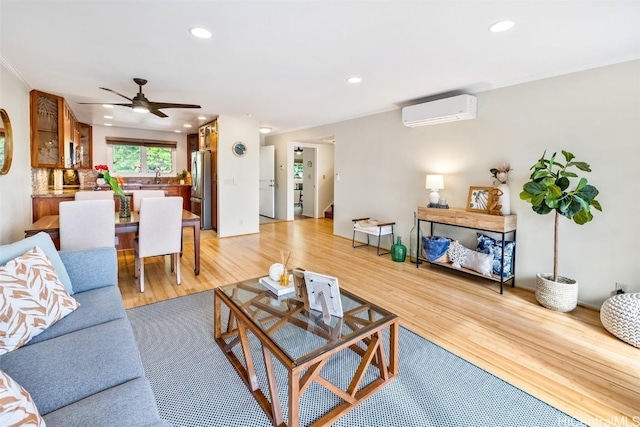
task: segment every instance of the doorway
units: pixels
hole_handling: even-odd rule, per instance
[[[286,200],[287,220],[292,220],[324,217],[324,212],[333,204],[334,190],[334,137],[327,137],[314,140],[302,141],[292,141],[288,142],[287,167],[291,171],[287,173],[288,181],[286,191]]]
[[[260,196],[259,207],[259,215],[262,216],[273,219],[275,216],[275,146],[264,146],[260,147],[260,164],[259,187]]]

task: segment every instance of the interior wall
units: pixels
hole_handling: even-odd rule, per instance
[[[0,107],[6,111],[10,119],[13,133],[13,158],[11,167],[7,175],[0,175],[0,244],[7,244],[18,240],[24,237],[24,231],[31,223],[31,183],[30,150],[29,94],[30,88],[0,63]]]
[[[266,144],[276,144],[276,154],[290,141],[311,139],[320,135],[335,134],[335,175],[341,178],[335,182],[335,202],[334,233],[350,239],[353,218],[367,216],[396,222],[395,231],[407,241],[417,206],[428,204],[429,190],[424,188],[426,173],[444,174],[445,189],[440,192],[450,206],[464,206],[470,185],[490,186],[493,182],[488,169],[509,161],[513,169],[509,178],[512,212],[518,215],[516,270],[517,287],[535,288],[535,274],[553,269],[553,215],[537,216],[518,196],[530,173],[529,169],[543,153],[565,150],[573,152],[578,160],[590,163],[593,171],[585,175],[600,191],[598,198],[605,211],[594,213],[595,220],[581,227],[561,217],[560,227],[559,272],[580,282],[579,300],[588,305],[599,306],[612,292],[616,282],[627,284],[630,292],[640,292],[640,265],[636,262],[639,252],[640,229],[634,224],[640,215],[639,178],[636,172],[640,154],[640,60],[628,62],[478,93],[478,119],[414,128],[402,126],[400,109],[393,111],[309,129],[266,137]],[[282,193],[284,186],[277,187],[277,214],[284,209]],[[285,160],[277,155],[277,165]]]
[[[259,193],[260,141],[257,119],[247,116],[219,115],[218,121],[218,237],[225,237],[259,232]],[[240,158],[232,153],[233,144],[239,141],[243,142],[247,148],[246,154]]]

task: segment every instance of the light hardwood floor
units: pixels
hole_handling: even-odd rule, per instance
[[[292,250],[290,265],[337,276],[341,286],[399,315],[403,326],[555,407],[592,426],[640,426],[640,350],[613,337],[601,325],[597,311],[581,307],[567,314],[553,312],[538,305],[531,291],[507,286],[503,295],[499,295],[498,284],[442,268],[392,262],[389,256],[376,257],[375,248],[352,249],[350,239],[332,236],[332,220],[318,219],[260,225],[260,234],[220,239],[211,231],[202,231],[201,254],[201,273],[196,277],[193,272],[193,245],[185,231],[184,255],[181,261],[182,284],[178,287],[169,271],[169,259],[153,258],[145,263],[145,293],[139,293],[133,277],[133,254],[128,250],[119,253],[120,288],[127,308],[134,307],[214,288],[221,285],[266,274],[270,265],[279,261],[280,249]]]

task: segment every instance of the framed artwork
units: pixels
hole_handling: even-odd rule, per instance
[[[343,317],[343,313],[338,282],[338,278],[304,270],[304,276],[309,304],[310,309],[322,312],[325,323],[329,324],[330,316]]]
[[[466,208],[467,211],[480,212],[488,213],[490,198],[490,193],[493,187],[471,186],[469,190]]]

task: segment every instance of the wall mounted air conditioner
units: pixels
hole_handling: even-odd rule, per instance
[[[402,108],[402,120],[404,125],[410,127],[415,127],[476,118],[477,114],[477,101],[475,96],[465,94],[410,106]]]

